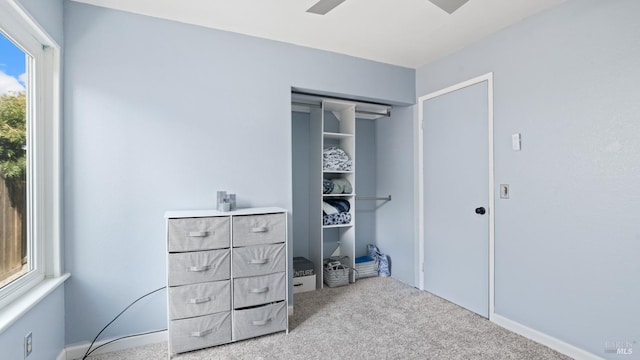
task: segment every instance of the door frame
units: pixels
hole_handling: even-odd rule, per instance
[[[424,149],[423,120],[424,102],[439,96],[444,95],[483,82],[487,81],[487,95],[488,149],[488,154],[489,158],[488,167],[488,180],[489,187],[488,191],[489,201],[488,207],[489,223],[489,310],[489,320],[493,320],[494,314],[494,257],[495,213],[494,154],[494,138],[493,131],[494,125],[493,96],[493,72],[485,74],[431,93],[418,98],[418,122],[416,131],[418,135],[418,219],[418,272],[419,276],[418,283],[418,288],[424,291],[424,251],[425,247],[424,224]]]

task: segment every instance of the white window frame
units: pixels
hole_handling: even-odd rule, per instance
[[[28,132],[27,231],[32,253],[30,260],[33,265],[33,270],[0,289],[0,332],[15,320],[14,316],[21,316],[20,311],[8,315],[6,309],[15,305],[27,297],[32,304],[18,304],[25,311],[64,281],[69,274],[62,275],[61,250],[61,230],[60,121],[60,46],[38,24],[16,0],[0,0],[0,25],[5,35],[19,45],[33,60],[27,64],[27,79]],[[44,294],[36,297],[29,295],[29,291]],[[56,287],[49,289],[43,289],[43,284]],[[58,279],[58,281],[49,281],[45,279]]]

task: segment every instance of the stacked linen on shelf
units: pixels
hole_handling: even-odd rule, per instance
[[[353,190],[351,183],[347,179],[341,178],[335,179],[323,179],[323,194],[352,194]]]
[[[348,200],[340,199],[326,199],[323,203],[323,225],[338,225],[347,224],[351,223],[350,204]]]
[[[345,151],[337,147],[330,147],[323,150],[323,169],[333,171],[352,171],[353,162],[346,153]]]
[[[327,226],[330,225],[338,225],[349,224],[351,221],[351,214],[347,212],[344,212],[340,213],[324,215],[323,218],[323,225]]]

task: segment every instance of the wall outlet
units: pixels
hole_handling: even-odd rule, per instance
[[[32,332],[30,332],[25,336],[24,341],[24,358],[27,358],[31,353],[33,348],[32,337]]]

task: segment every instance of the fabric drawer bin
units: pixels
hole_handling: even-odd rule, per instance
[[[194,218],[172,219],[168,220],[168,252],[174,252],[194,251],[226,248],[230,246],[230,221],[228,217],[212,217],[210,218]]]
[[[281,213],[279,214],[251,215],[252,216],[237,216],[233,217],[233,246],[246,246],[285,242],[285,226],[286,214]]]
[[[316,289],[316,274],[307,276],[299,277],[293,277],[293,290],[294,294],[303,292],[312,291]]]
[[[275,273],[285,271],[285,243],[280,244],[253,246],[233,249],[233,257],[232,272],[234,277],[241,277]]]
[[[260,307],[242,310],[234,310],[234,325],[233,330],[234,340],[241,340],[258,336],[279,331],[284,331],[286,328],[287,310],[284,302],[271,304]]]
[[[227,311],[231,311],[230,284],[230,280],[173,287],[169,287],[169,314],[171,320],[186,318]]]
[[[229,279],[230,275],[230,251],[226,249],[224,250],[216,250],[182,253],[175,253],[169,254],[168,275],[168,285],[173,286]]]
[[[230,342],[231,340],[231,316],[230,312],[225,312],[216,314],[186,319],[176,320],[170,321],[171,335],[169,341],[170,352],[174,354],[203,348]]]
[[[286,285],[285,272],[270,275],[245,278],[237,278],[233,280],[234,284],[234,308],[241,308],[275,301],[284,300],[286,291],[285,287]]]

